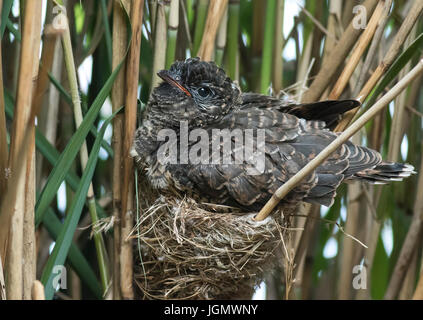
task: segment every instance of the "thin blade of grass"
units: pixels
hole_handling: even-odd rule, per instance
[[[102,299],[102,289],[100,284],[95,273],[84,256],[75,243],[71,243],[68,254],[67,258],[67,262],[73,269],[79,277],[87,286],[95,296],[98,299]],[[57,239],[63,227],[63,225],[58,218],[54,213],[51,208],[48,208],[47,212],[43,220],[43,224],[54,241]]]

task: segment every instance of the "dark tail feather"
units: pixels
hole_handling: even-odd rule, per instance
[[[336,127],[341,118],[342,114],[361,105],[360,102],[355,100],[329,100],[327,101],[323,101],[305,104],[291,105],[286,106],[281,109],[282,112],[285,112],[307,120],[320,120],[325,122],[327,128],[332,129]]]
[[[352,178],[357,178],[373,184],[384,184],[388,183],[392,181],[401,181],[411,175],[416,173],[413,166],[409,164],[405,164],[388,162],[384,162],[371,169],[367,169],[359,172],[355,174]]]

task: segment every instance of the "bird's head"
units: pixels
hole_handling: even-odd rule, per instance
[[[238,103],[240,98],[240,91],[238,87],[230,78],[226,76],[225,72],[214,63],[210,62],[201,61],[197,58],[191,58],[184,61],[178,61],[172,64],[169,70],[163,70],[157,73],[163,82],[153,90],[147,112],[155,120],[167,125],[178,126],[180,121],[188,121],[189,124],[201,127],[220,121],[226,115],[234,109]]]

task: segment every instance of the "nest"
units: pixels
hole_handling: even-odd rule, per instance
[[[145,185],[139,187],[139,212],[136,225],[132,236],[137,239],[135,253],[135,280],[139,298],[147,299],[249,299],[254,290],[282,259],[280,252],[289,223],[286,212],[279,211],[260,222],[253,220],[255,213],[242,214],[235,208],[197,202],[190,198],[183,198],[168,194],[158,194]]]

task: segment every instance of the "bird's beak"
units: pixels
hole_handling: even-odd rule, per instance
[[[157,74],[160,78],[168,83],[173,86],[179,89],[184,92],[187,96],[192,97],[191,93],[183,86],[177,81],[170,76],[168,71],[166,70],[162,70],[157,73]]]

